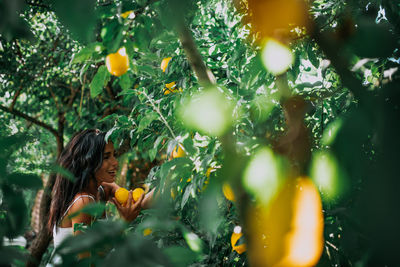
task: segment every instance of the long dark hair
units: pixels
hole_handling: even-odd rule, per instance
[[[76,194],[87,189],[91,180],[95,181],[95,172],[101,167],[103,159],[103,154],[106,143],[105,140],[105,133],[95,129],[88,129],[77,133],[73,136],[62,152],[57,162],[59,166],[68,171],[74,176],[74,180],[66,177],[59,173],[57,174],[54,186],[52,190],[52,199],[50,208],[48,225],[50,232],[62,218],[68,206]]]

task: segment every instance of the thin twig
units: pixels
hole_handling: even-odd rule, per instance
[[[80,118],[81,114],[82,107],[84,92],[85,86],[86,76],[86,72],[83,79],[83,83],[81,89],[81,96],[79,108],[79,114],[78,114]]]
[[[153,100],[143,91],[144,92],[141,92],[148,100],[153,108],[159,115],[162,121],[166,126],[169,130],[173,138],[175,139],[176,137],[173,131],[164,117],[161,112],[159,108],[155,105]]]

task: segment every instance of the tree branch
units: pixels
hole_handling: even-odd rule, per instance
[[[71,90],[71,94],[69,98],[69,100],[67,104],[68,108],[71,108],[74,100],[78,92],[78,89],[74,89],[72,86],[72,84],[70,88]]]
[[[16,102],[20,94],[22,89],[22,85],[20,85],[20,86],[16,92],[15,93],[13,97],[13,100],[9,108],[12,111],[14,108]]]
[[[37,125],[49,131],[57,137],[59,132],[49,125],[34,118],[17,110],[14,109],[10,110],[10,108],[8,108],[2,105],[0,105],[0,110],[2,110],[6,112],[14,115],[24,119]]]
[[[53,91],[51,86],[48,86],[50,93],[55,102],[56,107],[59,112],[61,112],[61,108],[57,100],[56,96]]]
[[[106,86],[106,90],[110,97],[113,102],[114,100],[115,102],[116,98],[114,94],[110,85],[108,83]]]
[[[177,25],[179,38],[188,60],[191,67],[195,73],[198,79],[200,84],[205,85],[216,84],[216,79],[212,73],[207,67],[203,60],[201,55],[198,50],[191,33],[189,29],[183,20]]]
[[[22,54],[19,44],[17,40],[14,40],[14,43],[17,51],[16,52],[20,60],[20,64],[25,64],[25,61]]]
[[[334,40],[333,36],[328,32],[321,32],[320,29],[315,29],[312,33],[311,37],[317,42],[319,46],[331,62],[332,66],[334,67],[338,74],[341,78],[343,85],[347,87],[354,95],[360,101],[363,91],[360,81],[356,78],[354,76],[350,70],[350,66],[349,62],[347,58],[343,52],[343,50],[338,42]]]

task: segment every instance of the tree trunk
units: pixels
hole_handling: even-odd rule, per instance
[[[48,217],[48,213],[51,201],[51,188],[53,187],[56,175],[52,174],[49,178],[43,193],[41,202],[40,211],[40,221],[41,223],[38,234],[32,243],[29,249],[30,257],[27,262],[26,266],[39,266],[43,255],[46,251],[49,244],[52,238],[52,232],[48,230],[47,225]]]
[[[56,174],[51,174],[45,186],[40,205],[40,221],[41,223],[38,234],[34,240],[29,248],[30,256],[27,262],[26,266],[29,267],[39,266],[43,255],[46,251],[49,244],[52,239],[52,233],[47,227],[48,216],[51,200],[51,191],[55,182]],[[57,146],[57,158],[59,157],[63,149],[63,139],[64,123],[65,119],[64,117],[64,113],[59,113],[58,128],[58,135],[56,136]]]

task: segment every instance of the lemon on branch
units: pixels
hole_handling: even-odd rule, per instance
[[[236,244],[243,235],[242,231],[241,233],[241,228],[240,226],[236,226],[231,236],[231,242],[232,250],[238,252],[236,253],[241,254],[246,251],[246,244]]]
[[[206,172],[206,177],[209,178],[212,171],[213,173],[215,170],[215,168],[211,167],[209,167]]]
[[[186,156],[186,152],[184,150],[182,145],[180,144],[176,146],[173,150],[171,154],[171,158],[175,158],[184,157]]]
[[[175,200],[177,193],[176,189],[175,188],[171,188],[170,193],[172,199]]]
[[[182,88],[177,89],[176,84],[175,82],[172,82],[170,83],[165,84],[165,87],[167,87],[163,89],[164,95],[169,95],[167,94],[178,92],[182,92]]]
[[[226,198],[231,201],[235,201],[235,197],[233,191],[231,187],[228,183],[224,183],[222,187],[223,193]]]
[[[148,236],[149,235],[153,232],[151,228],[145,228],[143,231],[143,236]]]
[[[117,76],[121,76],[126,73],[129,68],[129,60],[125,47],[121,47],[116,53],[112,53],[106,56],[106,65],[108,70],[112,75]]]
[[[125,19],[130,18],[128,19],[133,19],[135,16],[135,14],[133,10],[130,10],[126,11],[122,13],[121,14],[120,16]]]
[[[163,72],[165,72],[169,62],[172,58],[173,57],[166,57],[168,58],[164,58],[161,63],[160,68],[161,68]]]

